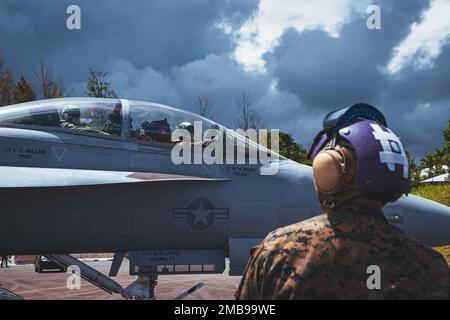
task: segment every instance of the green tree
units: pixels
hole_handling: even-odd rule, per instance
[[[0,106],[2,106],[9,105],[14,103],[14,80],[11,69],[6,69],[2,60],[0,60]]]
[[[19,82],[15,84],[14,93],[14,103],[20,103],[32,101],[36,100],[36,94],[31,84],[22,76]]]
[[[307,155],[308,151],[301,145],[295,142],[291,134],[280,132],[279,135],[280,141],[279,145],[280,151],[280,155],[297,162],[302,164],[311,165],[311,161],[307,159]]]
[[[443,131],[444,137],[444,145],[442,149],[443,154],[442,157],[442,164],[448,166],[446,167],[450,167],[450,118],[447,122],[447,129],[446,127]]]
[[[447,122],[447,128],[445,128],[443,132],[444,134],[444,139],[446,144],[450,143],[450,118]]]
[[[98,71],[91,68],[89,70],[89,76],[87,84],[87,89],[86,94],[91,97],[102,98],[117,98],[115,91],[111,87],[111,81],[107,79],[108,73],[104,71]]]
[[[444,142],[443,146],[428,154],[422,159],[420,165],[415,168],[415,174],[420,176],[420,172],[425,169],[429,170],[426,178],[430,178],[436,176],[449,172],[448,168],[450,168],[450,120],[447,120],[447,127],[443,131],[444,138]]]
[[[311,161],[307,159],[308,152],[302,145],[297,143],[294,139],[291,134],[283,132],[279,132],[279,154],[289,159],[305,165],[311,165]],[[263,145],[267,145],[270,150],[271,148],[271,132],[267,132],[267,138],[263,136],[262,139],[268,142],[262,141],[258,141]]]
[[[415,158],[410,152],[407,148],[405,148],[406,158],[407,156],[410,171],[410,175],[412,187],[415,187],[419,185],[420,181],[420,171],[422,170],[418,170],[418,167],[415,162]]]
[[[416,168],[415,159],[415,158],[410,152],[407,148],[405,148],[405,152],[408,162],[409,166],[411,169],[415,169]]]

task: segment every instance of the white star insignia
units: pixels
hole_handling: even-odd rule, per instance
[[[211,212],[213,210],[209,209],[205,209],[204,206],[203,202],[200,202],[199,207],[196,209],[191,209],[190,211],[194,216],[195,218],[193,222],[193,225],[197,225],[200,221],[201,222],[205,225],[208,225],[207,217]]]

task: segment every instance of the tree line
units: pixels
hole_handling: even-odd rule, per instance
[[[6,67],[3,61],[0,59],[0,107],[2,106],[26,102],[33,101],[37,99],[43,99],[58,98],[70,95],[70,92],[65,89],[62,78],[54,75],[52,67],[46,64],[41,60],[38,68],[33,74],[33,78],[31,81],[22,75],[16,83],[11,69]]]
[[[0,60],[0,107],[3,106],[27,102],[43,99],[47,99],[67,97],[71,96],[72,90],[67,89],[61,76],[55,74],[51,65],[47,64],[42,60],[39,61],[38,68],[32,73],[32,77],[28,79],[22,74],[17,81],[14,78],[12,70],[6,66],[2,60]],[[254,107],[253,100],[249,94],[243,91],[235,100],[235,112],[234,123],[236,127],[244,130],[253,129],[259,129],[263,127],[263,120]],[[108,72],[89,68],[85,94],[90,97],[105,98],[118,98],[118,95],[112,87],[111,82],[108,78]],[[297,162],[310,165],[310,161],[306,160],[307,150],[302,145],[295,142],[291,134],[280,131],[279,151],[281,155]],[[198,114],[204,117],[209,118],[213,117],[213,110],[210,98],[206,95],[199,95],[197,99]]]
[[[31,78],[29,79],[22,75],[15,81],[12,70],[5,66],[4,60],[0,60],[0,107],[8,105],[33,101],[43,99],[47,99],[67,97],[71,96],[73,90],[68,90],[65,86],[62,77],[55,75],[51,66],[40,60],[38,68],[33,73]],[[87,96],[102,98],[117,98],[115,91],[111,89],[110,82],[107,77],[108,73],[90,68],[88,72],[88,79],[85,92]]]
[[[422,181],[426,179],[448,173],[450,172],[450,119],[447,119],[447,127],[443,130],[444,142],[442,146],[438,148],[434,151],[425,155],[425,157],[421,159],[418,165],[416,165],[414,156],[409,155],[409,161],[411,172],[411,178],[413,187],[417,186]],[[447,182],[449,179],[447,176]]]
[[[5,63],[0,58],[0,107],[3,106],[43,99],[59,98],[71,96],[72,92],[65,87],[62,77],[55,74],[51,66],[40,60],[37,70],[32,73],[32,77],[28,79],[23,75],[16,81],[10,68],[6,67]],[[441,147],[428,154],[417,165],[414,157],[407,151],[411,171],[412,186],[416,186],[424,179],[446,173],[450,167],[450,120],[447,120],[447,127],[443,131],[444,143]],[[263,127],[263,120],[254,107],[253,98],[243,90],[240,95],[235,99],[234,122],[236,128],[246,129],[259,129]],[[89,68],[85,94],[90,97],[105,98],[118,98],[117,94],[112,87],[106,71]],[[279,132],[279,153],[283,156],[302,164],[312,165],[307,158],[307,151],[305,147],[295,141],[291,134],[284,132]],[[204,94],[197,97],[198,114],[207,118],[213,117],[213,109],[210,98]],[[425,168],[428,172],[423,175]]]

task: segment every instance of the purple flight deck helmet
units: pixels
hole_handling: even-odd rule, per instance
[[[324,129],[316,137],[308,155],[311,160],[329,143],[343,139],[349,142],[355,150],[357,165],[355,184],[362,189],[372,192],[388,192],[409,194],[410,188],[410,177],[408,160],[400,139],[389,129],[382,113],[372,106],[365,104],[358,104],[351,107],[330,113],[324,120]]]

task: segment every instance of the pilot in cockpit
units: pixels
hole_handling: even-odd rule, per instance
[[[177,130],[183,130],[188,131],[185,133],[188,133],[190,137],[190,141],[185,141],[184,139],[188,137],[184,135],[180,135],[174,142],[175,143],[182,143],[180,142],[187,143],[194,143],[194,126],[189,122],[183,122],[178,125]]]
[[[113,135],[120,136],[122,132],[123,121],[123,117],[121,111],[122,111],[122,107],[120,103],[119,103],[115,105],[114,110],[109,116],[103,130],[104,132]]]
[[[200,144],[204,147],[205,147],[213,142],[217,140],[218,136],[211,136],[210,138],[204,139],[200,141],[195,142],[195,134],[194,125],[191,124],[193,123],[187,122],[182,122],[179,126],[178,124],[177,130],[184,130],[188,131],[184,133],[189,133],[190,137],[190,141],[185,141],[186,136],[185,135],[181,135],[172,142],[176,144],[181,143],[188,143],[192,145],[196,145]],[[211,127],[212,130],[220,130],[219,126],[214,124]]]
[[[61,128],[63,128],[77,131],[81,131],[90,133],[94,133],[106,135],[110,135],[109,133],[93,129],[83,122],[81,122],[81,113],[79,108],[75,106],[68,106],[63,109],[62,113]]]
[[[80,130],[85,128],[86,124],[85,123],[81,123],[80,119],[81,117],[81,113],[79,108],[75,106],[68,106],[63,109],[62,113],[61,128],[65,128],[75,130]]]

